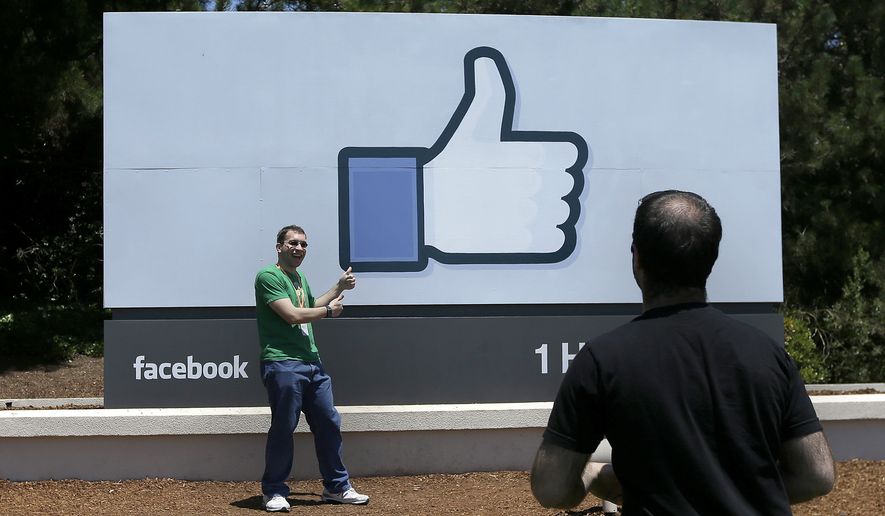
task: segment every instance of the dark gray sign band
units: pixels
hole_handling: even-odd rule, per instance
[[[568,364],[583,342],[630,320],[632,315],[531,316],[527,317],[347,318],[320,321],[313,326],[325,367],[333,379],[336,405],[363,405],[473,403],[552,401]],[[110,320],[105,323],[105,404],[106,408],[265,406],[266,398],[259,374],[257,331],[254,319],[179,319],[145,320]],[[783,342],[783,320],[777,313],[732,314]]]

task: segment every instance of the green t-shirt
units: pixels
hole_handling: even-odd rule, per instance
[[[315,342],[311,323],[290,325],[268,306],[271,302],[288,297],[296,308],[301,306],[295,288],[299,278],[304,294],[303,307],[314,307],[315,300],[304,275],[297,271],[297,278],[286,273],[273,264],[258,272],[255,282],[255,288],[259,342],[261,346],[261,360],[277,361],[291,359],[312,362],[319,361],[319,354]]]

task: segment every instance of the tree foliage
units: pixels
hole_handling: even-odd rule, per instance
[[[102,11],[116,9],[119,3],[88,0],[57,2],[11,0],[0,2],[0,129],[0,275],[0,369],[14,362],[61,359],[71,353],[100,350],[102,310]],[[152,7],[200,8],[199,2],[143,2],[126,2],[128,9],[148,9]]]
[[[101,237],[100,167],[101,147],[101,19],[87,14],[96,6],[81,2],[54,5],[50,8],[37,2],[7,2],[0,5],[0,73],[5,91],[0,96],[0,170],[3,180],[2,224],[0,232],[3,277],[1,297],[13,308],[48,302],[96,302],[101,281],[93,264],[100,255]]]
[[[788,325],[801,333],[806,323],[818,356],[824,361],[828,381],[884,381],[885,343],[882,310],[885,281],[885,232],[883,225],[883,151],[885,147],[885,108],[883,104],[883,68],[885,64],[885,2],[814,0],[236,0],[119,1],[73,0],[68,2],[0,1],[0,72],[4,78],[0,99],[0,173],[2,189],[0,240],[0,315],[62,307],[100,307],[101,297],[101,13],[105,10],[258,10],[427,12],[637,17],[777,23],[778,30],[784,277]]]
[[[860,2],[796,2],[796,7],[784,16],[788,30],[780,34],[780,90],[785,301],[808,312],[817,344],[825,356],[830,381],[885,381],[885,328],[881,311],[885,292],[885,244],[883,222],[883,151],[885,147],[885,105],[883,101],[883,73],[885,69],[885,41],[881,32],[885,21],[885,4]]]

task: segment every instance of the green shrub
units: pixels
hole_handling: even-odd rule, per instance
[[[885,312],[885,260],[872,260],[868,252],[861,248],[855,254],[852,260],[851,273],[843,287],[841,296],[832,306],[817,310],[818,338],[826,350],[826,365],[832,381],[844,383],[871,382],[885,382]]]
[[[58,306],[56,307],[42,307],[29,310],[3,314],[0,318],[0,355],[3,359],[0,369],[15,366],[26,366],[34,364],[60,362],[79,354],[98,356],[103,355],[103,321],[108,317],[108,312],[96,306]]]
[[[824,383],[829,379],[824,362],[824,356],[815,344],[810,328],[802,314],[794,310],[788,310],[784,315],[785,346],[788,353],[797,363],[801,374],[806,383]]]

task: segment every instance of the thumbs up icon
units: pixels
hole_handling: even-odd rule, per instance
[[[346,147],[339,152],[339,260],[342,268],[352,267],[355,272],[419,271],[426,268],[429,258],[447,264],[503,264],[558,263],[574,253],[577,241],[576,224],[580,214],[579,197],[584,187],[584,168],[588,159],[588,145],[578,133],[559,131],[518,131],[513,129],[517,90],[503,54],[491,47],[478,47],[466,53],[464,60],[465,93],[446,127],[432,147]]]

